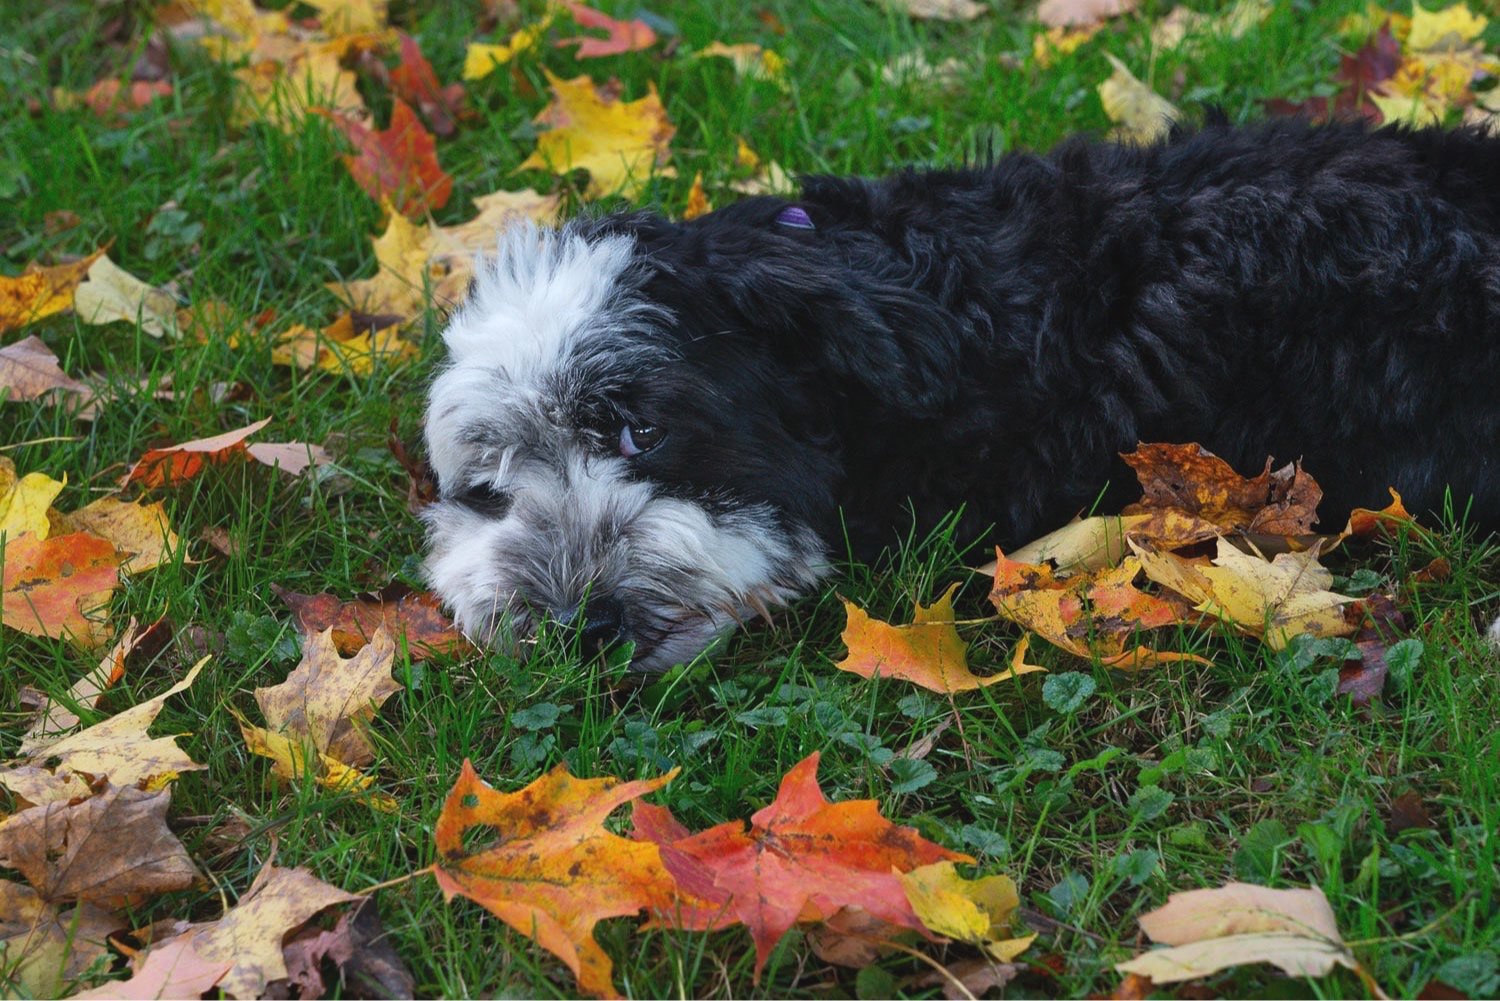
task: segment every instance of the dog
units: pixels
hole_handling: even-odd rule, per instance
[[[1117,456],[1142,441],[1197,441],[1239,468],[1259,468],[1267,456],[1302,459],[1325,487],[1325,513],[1377,505],[1394,485],[1417,512],[1453,499],[1472,525],[1500,525],[1500,141],[1473,127],[1449,131],[1278,120],[1239,128],[1217,120],[1142,148],[1076,137],[1045,155],[1015,153],[966,169],[902,172],[883,180],[807,177],[798,200],[754,196],[686,223],[643,212],[577,219],[554,231],[521,226],[505,232],[444,332],[448,358],[431,385],[424,434],[441,499],[426,510],[429,580],[467,634],[492,642],[524,641],[546,618],[572,627],[591,648],[631,641],[634,668],[655,672],[696,656],[738,623],[810,590],[844,557],[863,559],[958,510],[957,535],[1014,545],[1061,524],[1129,477]]]

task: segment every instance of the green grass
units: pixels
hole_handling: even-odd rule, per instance
[[[113,242],[110,255],[128,271],[248,317],[273,308],[279,320],[261,331],[241,322],[206,344],[156,342],[123,324],[92,328],[65,314],[33,326],[72,373],[109,372],[120,396],[92,426],[30,404],[5,404],[0,446],[21,468],[69,478],[58,507],[69,510],[106,491],[141,450],[273,418],[267,438],[330,443],[338,464],[304,480],[241,466],[162,494],[191,559],[130,579],[114,618],[168,616],[183,638],[109,698],[111,712],[165,690],[206,645],[216,657],[191,692],[172,701],[154,732],[174,732],[206,770],[182,776],[173,791],[175,827],[214,884],[150,901],[130,913],[137,926],[162,917],[214,918],[272,856],[354,891],[430,864],[437,810],[465,757],[494,785],[513,790],[560,761],[580,775],[648,776],[680,764],[684,773],[660,796],[691,828],[747,816],[773,798],[779,776],[811,751],[823,750],[822,782],[832,798],[877,797],[886,813],[1016,879],[1040,936],[1007,996],[1076,996],[1113,989],[1112,964],[1139,948],[1134,918],[1178,890],[1235,880],[1324,888],[1361,959],[1390,994],[1413,996],[1436,975],[1476,993],[1493,992],[1500,938],[1500,750],[1495,667],[1475,624],[1498,603],[1489,545],[1459,532],[1358,552],[1335,570],[1389,587],[1440,551],[1454,564],[1450,582],[1407,591],[1424,654],[1409,678],[1366,711],[1330,694],[1330,658],[1272,651],[1218,632],[1184,632],[1172,642],[1215,662],[1127,675],[1041,650],[1046,667],[1089,677],[1096,689],[1072,712],[1052,708],[1036,675],[952,701],[837,672],[842,594],[879,616],[899,618],[955,580],[969,614],[984,614],[984,583],[963,569],[983,558],[946,534],[914,541],[877,566],[850,566],[831,587],[737,637],[720,655],[646,680],[573,658],[559,641],[522,666],[496,653],[399,666],[405,684],[376,722],[379,787],[401,804],[393,815],[309,784],[287,788],[242,747],[231,709],[257,719],[251,689],[280,682],[295,661],[295,631],[270,586],[350,596],[397,579],[417,584],[422,532],[405,507],[405,475],[383,445],[391,422],[415,442],[424,382],[439,353],[437,316],[426,319],[420,364],[357,378],[271,367],[269,338],[287,322],[327,323],[337,309],[323,282],[371,274],[380,210],[346,175],[338,138],[317,118],[296,134],[228,128],[231,77],[190,48],[177,53],[174,96],[113,126],[82,113],[20,110],[106,75],[124,75],[147,38],[149,4],[54,3],[0,8],[0,270]],[[1108,128],[1093,87],[1108,75],[1106,50],[1187,109],[1215,103],[1237,120],[1256,118],[1262,100],[1324,93],[1341,56],[1337,24],[1359,2],[1278,4],[1260,29],[1186,53],[1151,52],[1148,28],[1168,7],[1152,1],[1046,71],[1032,64],[1027,10],[1005,0],[970,25],[916,24],[871,2],[678,0],[651,8],[674,23],[684,52],[713,41],[761,41],[787,57],[789,91],[734,78],[727,62],[641,52],[577,65],[567,50],[548,50],[469,89],[479,116],[438,149],[457,185],[440,223],[466,220],[470,198],[499,188],[572,186],[514,168],[530,150],[543,73],[617,75],[632,98],[656,83],[674,124],[676,180],[657,178],[640,201],[677,213],[698,170],[720,204],[739,136],[792,172],[878,173],[901,165],[950,164],[982,150],[1043,149],[1070,132]],[[640,933],[631,921],[608,921],[598,933],[629,995],[801,996],[910,992],[925,968],[899,955],[880,964],[890,979],[827,968],[792,933],[755,984],[746,934]],[[449,906],[426,878],[378,892],[383,923],[425,995],[569,995],[567,970],[464,900]],[[7,631],[0,634],[0,757],[12,753],[27,722],[16,707],[23,684],[58,694],[90,665],[78,652]],[[479,5],[397,3],[392,18],[418,37],[443,81],[456,79]],[[1364,991],[1352,974],[1301,983],[1249,968],[1210,982],[1224,994],[1341,997]],[[954,88],[883,82],[880,66],[910,50],[964,66]],[[980,668],[1002,665],[1015,637],[996,625],[969,631]],[[1392,833],[1389,805],[1406,792],[1420,796],[1434,824]],[[889,768],[889,757],[957,715],[922,766]],[[224,558],[199,538],[207,528],[227,530],[237,553]],[[67,210],[80,225],[54,233],[48,215]],[[245,387],[220,403],[207,390],[220,381]],[[787,26],[778,37],[755,15],[762,6]],[[232,820],[250,833],[226,843],[220,827]],[[382,121],[389,98],[363,81]],[[183,216],[151,226],[169,201]]]

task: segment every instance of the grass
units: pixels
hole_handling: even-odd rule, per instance
[[[178,54],[172,97],[117,124],[45,108],[50,90],[126,74],[148,35],[148,3],[58,3],[0,10],[0,196],[0,269],[103,245],[126,270],[247,318],[273,308],[279,320],[262,331],[238,319],[205,344],[156,342],[124,324],[91,328],[64,314],[33,326],[72,373],[107,371],[120,396],[92,426],[30,404],[6,404],[0,447],[20,468],[68,477],[63,510],[111,490],[122,468],[145,449],[273,418],[269,438],[329,443],[338,464],[300,481],[257,467],[234,467],[162,495],[192,558],[130,580],[114,618],[169,616],[182,639],[109,698],[113,711],[165,690],[205,646],[216,658],[191,692],[170,704],[154,732],[175,732],[204,771],[183,775],[174,790],[174,826],[214,882],[138,906],[131,919],[214,918],[272,856],[352,891],[388,881],[433,861],[433,821],[463,758],[497,786],[513,790],[562,760],[578,775],[648,776],[680,764],[684,774],[658,797],[692,828],[748,815],[774,797],[778,777],[812,750],[823,750],[822,782],[832,798],[877,797],[884,812],[1016,879],[1041,936],[1006,996],[1077,996],[1114,989],[1112,965],[1140,947],[1134,918],[1176,891],[1237,878],[1280,886],[1321,885],[1362,960],[1390,994],[1414,996],[1435,976],[1478,995],[1496,990],[1500,930],[1500,749],[1494,661],[1475,625],[1497,602],[1491,545],[1459,530],[1360,552],[1336,567],[1356,585],[1389,587],[1439,552],[1456,568],[1449,582],[1409,591],[1421,663],[1366,711],[1331,695],[1333,659],[1301,646],[1280,655],[1215,631],[1182,633],[1174,642],[1215,662],[1128,675],[1041,651],[1051,674],[948,700],[835,672],[843,615],[833,587],[736,638],[722,653],[654,679],[578,662],[560,640],[524,666],[497,654],[399,665],[404,685],[376,722],[379,787],[401,804],[393,815],[309,784],[287,788],[242,747],[231,709],[255,717],[252,688],[281,681],[296,659],[297,637],[271,586],[349,596],[396,579],[419,585],[421,529],[405,508],[405,476],[384,445],[389,424],[416,440],[424,381],[438,356],[438,316],[427,317],[420,363],[356,378],[272,368],[268,340],[286,322],[326,323],[336,310],[324,282],[371,274],[381,210],[346,175],[338,138],[316,118],[297,134],[228,128],[231,76],[190,49]],[[456,190],[439,223],[464,221],[471,196],[528,185],[573,191],[572,182],[513,170],[530,150],[544,65],[563,75],[619,76],[629,97],[655,83],[675,124],[676,180],[657,178],[640,202],[677,213],[698,170],[719,203],[739,136],[792,172],[878,173],[901,165],[950,164],[983,150],[1043,149],[1070,132],[1107,128],[1093,87],[1108,74],[1107,50],[1185,108],[1215,103],[1237,121],[1257,117],[1262,100],[1324,92],[1341,56],[1338,23],[1359,2],[1277,4],[1260,28],[1186,52],[1152,52],[1148,28],[1167,8],[1153,2],[1046,70],[1033,64],[1027,11],[1007,1],[969,25],[917,24],[874,3],[768,0],[761,6],[679,0],[651,8],[672,22],[684,51],[719,41],[760,40],[787,57],[789,90],[734,78],[726,62],[639,52],[577,65],[566,50],[549,50],[470,88],[479,116],[439,150]],[[614,920],[598,931],[623,991],[638,996],[831,996],[933,993],[914,984],[925,968],[898,954],[861,975],[824,966],[795,932],[777,950],[757,985],[744,931],[680,936]],[[569,995],[573,981],[559,964],[464,900],[446,906],[430,879],[380,890],[379,914],[423,995]],[[879,616],[899,618],[955,580],[969,614],[983,614],[983,583],[963,569],[981,557],[942,531],[838,577],[836,590]],[[22,685],[59,695],[90,664],[74,650],[0,631],[0,756],[13,753],[26,721],[16,708]],[[479,5],[395,3],[392,17],[420,40],[442,81],[456,79]],[[1302,983],[1256,967],[1210,980],[1210,990],[1249,996],[1345,996],[1364,992],[1352,974]],[[885,82],[879,67],[911,50],[962,64],[955,87]],[[1015,637],[996,626],[969,631],[979,667],[1003,664]],[[957,716],[921,765],[891,764],[890,756]],[[1412,792],[1433,823],[1397,831],[1391,804]],[[222,557],[199,538],[208,529],[226,530],[236,552]],[[764,9],[787,28],[778,36],[756,15]],[[219,382],[240,388],[223,401],[208,390]],[[58,212],[76,212],[79,225],[58,230]],[[384,91],[365,89],[383,121]]]

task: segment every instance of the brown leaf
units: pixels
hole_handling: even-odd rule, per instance
[[[136,619],[132,617],[114,646],[96,668],[75,683],[69,690],[65,703],[97,709],[105,691],[116,683],[124,675],[127,657],[145,639],[155,640],[161,620],[151,626],[143,633],[138,631]],[[79,723],[79,717],[65,705],[48,698],[40,707],[38,716],[23,738],[20,748],[21,753],[28,755],[53,743]]]
[[[440,599],[430,592],[411,592],[400,589],[345,602],[330,594],[307,595],[272,585],[272,590],[292,611],[301,632],[309,636],[331,629],[334,643],[341,654],[349,655],[360,649],[377,630],[382,627],[398,640],[404,635],[413,660],[473,649],[450,619],[442,613]]]
[[[343,912],[333,928],[325,931],[309,925],[285,944],[283,951],[288,970],[287,980],[297,988],[302,999],[327,996],[320,967],[323,961],[331,961],[338,969],[345,996],[376,998],[412,998],[416,995],[414,978],[391,945],[374,906],[367,902],[362,906]]]
[[[345,135],[358,152],[342,158],[357,183],[376,201],[389,199],[400,213],[411,218],[443,207],[451,195],[453,180],[439,165],[434,137],[424,129],[413,110],[401,99],[395,98],[389,127],[382,131],[373,130],[345,116],[324,113]]]
[[[123,122],[129,112],[140,110],[158,99],[169,96],[173,89],[171,84],[164,81],[137,81],[123,84],[119,79],[109,78],[97,81],[85,91],[75,92],[60,88],[53,89],[53,103],[59,110],[86,109],[99,119],[112,124]]]
[[[389,634],[377,627],[368,644],[347,660],[340,658],[330,629],[305,636],[302,660],[282,684],[255,689],[255,698],[272,730],[294,739],[310,741],[317,750],[355,768],[374,761],[374,751],[363,731],[385,700],[402,687],[390,676],[396,648]]]
[[[1194,443],[1181,445],[1144,444],[1122,458],[1135,470],[1145,494],[1140,502],[1124,509],[1129,514],[1171,507],[1214,523],[1226,529],[1270,534],[1299,535],[1311,533],[1322,491],[1297,462],[1273,471],[1270,457],[1262,473],[1249,480],[1237,474],[1226,462]]]
[[[31,534],[7,538],[3,554],[3,624],[31,635],[46,637],[65,637],[87,650],[101,645],[107,637],[102,611],[118,585],[121,556],[110,542],[80,531],[39,541]]]
[[[1352,638],[1359,652],[1359,658],[1347,660],[1340,668],[1337,692],[1350,695],[1351,703],[1358,706],[1364,705],[1382,692],[1389,673],[1387,659],[1388,647],[1396,642],[1406,633],[1405,618],[1389,597],[1377,594],[1352,604],[1345,612],[1346,619],[1356,624],[1359,630]]]
[[[940,988],[946,1001],[964,1001],[968,999],[984,997],[991,991],[1002,987],[1015,978],[1020,969],[1016,964],[1000,963],[982,958],[960,960],[943,966],[941,972],[935,972],[922,977],[918,982],[919,986]]]
[[[0,276],[0,334],[73,307],[76,290],[94,263],[106,252],[104,247],[77,261],[44,268],[32,261],[18,277]]]
[[[1422,796],[1414,791],[1409,791],[1394,798],[1390,805],[1385,826],[1386,834],[1393,836],[1405,830],[1431,828],[1436,826]]]
[[[1153,991],[1154,985],[1150,977],[1135,973],[1130,973],[1125,976],[1110,995],[1111,1001],[1145,1001]]]
[[[0,390],[4,391],[6,400],[27,401],[50,397],[53,403],[66,403],[75,408],[75,415],[80,419],[91,420],[97,415],[98,405],[92,388],[66,375],[59,366],[56,357],[39,338],[34,335],[0,350]]]
[[[72,995],[72,1000],[85,999],[104,1001],[155,1001],[162,998],[197,998],[212,991],[234,965],[228,960],[208,960],[198,953],[195,945],[196,933],[188,931],[133,957],[133,974],[129,979],[109,981],[95,988]]]
[[[0,865],[18,870],[45,900],[53,903],[87,901],[113,908],[144,896],[190,887],[199,876],[184,847],[165,825],[170,791],[146,792],[130,787],[113,787],[78,804],[51,803],[24,810],[0,823]]]
[[[322,465],[332,460],[324,448],[295,442],[275,443],[249,443],[245,440],[266,426],[272,419],[266,418],[251,425],[214,436],[147,451],[131,468],[121,480],[121,486],[139,482],[148,489],[179,484],[202,474],[207,468],[249,458],[266,465],[278,466],[285,472],[298,475],[310,466]]]
[[[1134,11],[1140,0],[1041,0],[1036,11],[1037,20],[1047,27],[1079,27],[1098,23]]]
[[[0,992],[9,997],[60,997],[68,982],[76,979],[109,953],[108,937],[126,923],[92,904],[81,904],[64,912],[43,900],[31,886],[0,879],[0,954],[4,961],[0,973]]]
[[[171,561],[180,541],[168,522],[164,506],[161,502],[133,503],[110,497],[104,497],[61,517],[65,527],[71,531],[85,532],[110,542],[122,557],[121,571],[131,573],[145,572]]]

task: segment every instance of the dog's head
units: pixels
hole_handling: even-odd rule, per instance
[[[430,581],[467,633],[483,640],[524,641],[544,619],[575,625],[588,645],[632,641],[635,668],[656,671],[693,657],[733,625],[807,588],[825,571],[829,540],[840,538],[837,502],[844,462],[840,414],[877,379],[894,382],[881,392],[921,396],[924,379],[886,323],[888,307],[900,314],[902,291],[863,289],[847,262],[817,250],[815,232],[776,224],[785,203],[760,198],[683,225],[640,214],[574,222],[556,232],[521,226],[506,232],[495,255],[480,260],[471,294],[444,332],[449,358],[431,388],[425,435],[442,498],[428,509]]]

